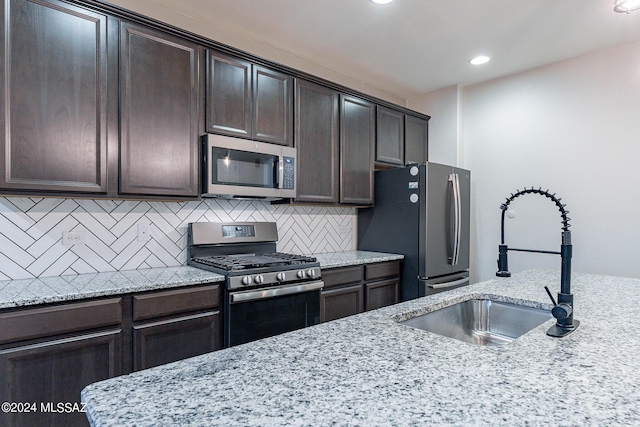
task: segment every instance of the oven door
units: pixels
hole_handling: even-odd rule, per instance
[[[320,323],[320,293],[324,285],[323,281],[313,281],[293,284],[281,287],[235,292],[228,292],[225,304],[225,347],[233,346],[299,329]]]

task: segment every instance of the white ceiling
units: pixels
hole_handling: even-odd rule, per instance
[[[153,0],[162,5],[227,31],[298,57],[406,99],[456,84],[469,85],[622,44],[640,40],[640,10],[630,14],[613,13],[613,0],[397,0],[387,5],[375,5],[365,0]],[[485,54],[493,59],[487,64],[473,67],[466,61],[478,54]]]

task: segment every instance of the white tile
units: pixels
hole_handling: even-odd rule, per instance
[[[66,216],[58,223],[46,233],[43,235],[28,248],[28,253],[35,257],[39,257],[53,246],[57,244],[61,245],[63,232],[68,231],[72,231],[79,224],[72,216]]]
[[[13,259],[11,266],[0,265],[0,278],[32,277],[31,273],[42,274],[64,273],[70,271],[81,273],[106,272],[127,268],[184,265],[187,255],[187,223],[203,221],[223,222],[248,220],[277,222],[279,233],[278,250],[303,254],[354,249],[353,232],[356,215],[355,209],[338,207],[273,205],[258,201],[240,201],[217,199],[189,202],[150,202],[128,201],[19,198],[15,204],[0,196],[0,233],[13,244],[0,244],[0,255]],[[64,255],[69,248],[60,244],[62,231],[87,229],[87,244],[71,246],[73,254]],[[137,242],[137,223],[151,224],[151,242]],[[15,219],[31,231],[28,235],[11,220]],[[27,255],[16,255],[23,244],[28,251]],[[30,216],[20,211],[20,207],[30,208]],[[32,218],[40,219],[37,224]],[[75,255],[75,261],[68,262]]]
[[[0,253],[0,273],[5,276],[12,280],[32,278],[37,276],[32,274],[5,256],[4,254]]]
[[[98,272],[108,272],[117,270],[91,249],[85,245],[76,245],[72,247],[72,250],[75,254]]]
[[[47,268],[39,277],[49,277],[62,275],[78,258],[77,255],[70,251],[65,253]]]
[[[0,235],[0,246],[2,253],[4,253],[6,257],[10,259],[17,264],[22,268],[25,268],[29,265],[35,261],[35,258],[27,252],[1,234]],[[0,266],[0,270],[2,269]]]
[[[118,269],[125,270],[134,270],[141,267],[144,263],[146,259],[151,253],[148,249],[142,248],[135,253]]]
[[[44,198],[39,200],[25,213],[36,222],[41,220],[52,211],[59,205],[69,199],[51,198]]]
[[[40,238],[66,217],[70,215],[72,212],[78,208],[78,204],[74,201],[70,199],[65,199],[61,204],[56,205],[54,209],[47,213],[32,226],[27,232],[30,236],[36,239]],[[44,201],[37,205],[39,207]]]
[[[110,230],[116,237],[120,237],[124,233],[143,218],[145,213],[150,210],[150,206],[146,202],[142,202],[137,205],[130,211],[125,215],[120,218],[115,226],[113,226]]]
[[[91,214],[80,207],[79,209],[72,213],[72,217],[89,230],[99,239],[107,245],[111,244],[116,240],[116,236],[109,230],[115,225],[115,220],[107,213],[103,211],[99,214]]]
[[[126,263],[133,258],[144,248],[145,242],[139,242],[135,239],[118,254],[110,263],[116,270],[121,270]],[[145,250],[145,252],[149,252]]]
[[[27,268],[28,271],[35,276],[38,277],[51,265],[55,262],[66,252],[70,250],[71,246],[54,245],[46,251],[41,255],[29,266]]]

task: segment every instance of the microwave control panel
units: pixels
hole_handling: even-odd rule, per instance
[[[294,184],[295,180],[295,165],[294,158],[292,157],[283,156],[283,182],[282,189],[289,190],[295,190]]]

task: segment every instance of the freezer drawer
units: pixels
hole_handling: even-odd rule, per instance
[[[420,296],[432,295],[441,292],[458,288],[469,285],[469,275],[468,271],[460,273],[432,278],[419,279],[419,288]]]

